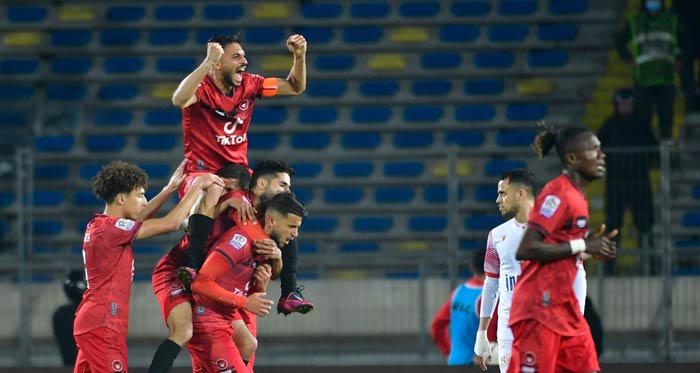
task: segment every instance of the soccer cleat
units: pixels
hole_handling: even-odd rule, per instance
[[[182,266],[177,269],[176,274],[176,278],[183,284],[184,288],[188,291],[190,290],[190,286],[194,280],[197,274],[195,270],[191,268],[186,266]]]
[[[313,310],[314,306],[311,302],[305,299],[301,293],[304,288],[302,285],[290,293],[285,297],[280,298],[278,303],[277,308],[278,313],[282,313],[286,316],[294,312],[298,312],[302,314],[305,314]]]

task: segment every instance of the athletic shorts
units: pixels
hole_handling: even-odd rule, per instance
[[[179,190],[178,191],[178,196],[181,200],[182,199],[198,176],[205,174],[207,173],[205,172],[194,172],[188,174],[185,179],[180,186]]]
[[[193,372],[212,373],[217,373],[226,371],[243,372],[249,371],[242,359],[239,351],[232,340],[232,335],[233,331],[231,327],[222,325],[205,327],[195,324],[194,332],[192,339],[188,342],[187,347],[191,355]]]
[[[513,345],[511,360],[508,373],[550,373],[561,372],[584,373],[600,371],[596,352],[592,337],[588,328],[584,334],[577,336],[563,336],[554,332],[535,320],[522,320],[511,326],[515,339]]]
[[[176,267],[167,261],[167,256],[159,261],[154,270],[152,277],[152,287],[157,300],[159,304],[164,322],[167,326],[167,319],[173,308],[182,303],[188,302],[191,304],[193,303],[191,293],[184,291],[181,283],[176,277]]]
[[[127,359],[127,355],[126,332],[122,333],[106,327],[100,327],[87,332],[74,336],[78,349],[78,353],[74,369],[74,373],[93,373],[124,372],[128,372]]]

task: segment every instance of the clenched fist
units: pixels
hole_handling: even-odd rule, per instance
[[[209,42],[207,45],[207,53],[206,60],[213,63],[219,62],[219,61],[224,53],[224,49],[223,48],[219,43],[215,42]]]
[[[297,57],[301,57],[305,55],[307,47],[307,43],[304,37],[298,34],[295,34],[290,36],[287,40],[287,49]]]

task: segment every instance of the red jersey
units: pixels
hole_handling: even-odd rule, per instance
[[[88,224],[85,233],[83,247],[83,255],[88,287],[77,310],[74,325],[74,334],[78,335],[102,327],[107,327],[126,334],[128,326],[130,292],[133,279],[134,262],[133,257],[133,243],[141,226],[141,222],[123,218],[111,217],[101,214],[97,214]]]
[[[509,325],[511,326],[521,320],[533,319],[546,326],[554,332],[564,336],[572,336],[579,335],[587,331],[587,324],[581,313],[573,288],[573,284],[577,271],[577,256],[573,256],[551,262],[529,261],[522,261],[522,272],[514,291]],[[567,175],[563,174],[546,184],[538,196],[529,217],[528,226],[544,235],[544,243],[564,243],[574,239],[584,238],[588,231],[588,205],[585,197]]]
[[[247,154],[247,134],[256,99],[262,95],[264,77],[255,74],[243,73],[241,85],[233,88],[232,96],[225,95],[216,85],[213,79],[208,75],[203,79],[196,91],[197,102],[189,107],[182,109],[184,146],[184,155],[187,160],[186,172],[209,172],[214,173],[225,164],[234,163],[248,165]]]

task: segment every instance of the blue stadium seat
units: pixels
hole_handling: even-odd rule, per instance
[[[41,152],[66,152],[72,149],[74,142],[73,136],[69,135],[62,135],[60,136],[42,136],[34,137],[34,145],[35,149]]]
[[[498,10],[501,15],[510,16],[521,16],[530,15],[537,11],[538,6],[538,2],[534,0],[502,0],[498,6]]]
[[[561,67],[565,66],[568,62],[569,58],[568,51],[564,50],[536,50],[528,52],[528,65],[531,67]]]
[[[76,101],[84,99],[86,95],[86,87],[82,85],[66,83],[50,83],[46,90],[47,98],[51,100],[70,101]]]
[[[338,225],[338,217],[333,217],[311,216],[304,219],[301,229],[304,232],[315,232],[330,233],[336,230]]]
[[[274,44],[283,42],[286,38],[286,34],[284,29],[280,27],[252,27],[246,30],[245,39],[244,39],[246,43],[255,44]]]
[[[364,253],[371,252],[375,252],[379,251],[379,244],[376,242],[350,242],[348,243],[344,243],[340,246],[339,251],[349,253],[356,253],[360,252]],[[362,226],[360,223],[360,229]],[[355,225],[352,226],[355,228]]]
[[[84,179],[90,179],[93,177],[102,169],[103,165],[99,164],[85,164],[87,165],[82,165],[79,170],[79,176]]]
[[[482,215],[473,215],[465,219],[464,225],[466,230],[489,230],[503,223],[504,221],[503,217],[499,214],[486,214]]]
[[[160,254],[162,253],[162,249],[158,246],[139,244],[134,244],[133,249],[134,254]],[[140,280],[142,281],[151,281],[151,276],[149,276],[145,279]],[[138,280],[137,280],[135,275],[134,280],[135,281],[140,281]]]
[[[538,38],[543,41],[571,41],[575,39],[578,34],[578,30],[576,24],[544,24],[539,27],[538,32]]]
[[[106,85],[99,88],[98,93],[98,98],[105,100],[131,100],[135,98],[139,95],[139,87],[135,85],[129,84],[115,84],[111,85]]]
[[[398,280],[414,280],[419,279],[421,275],[418,271],[414,270],[398,270],[394,271],[387,271],[385,275],[385,279]]]
[[[486,176],[500,176],[503,172],[511,170],[517,168],[526,168],[526,163],[523,161],[503,159],[495,159],[488,161],[485,167],[485,172]]]
[[[331,188],[324,189],[324,202],[334,204],[332,203],[341,204],[356,204],[362,201],[364,197],[364,191],[362,187],[335,187]]]
[[[314,193],[313,189],[309,188],[299,187],[293,187],[293,192],[298,200],[306,204],[310,203],[314,198]]]
[[[543,104],[535,104],[522,103],[518,104],[513,104],[509,105],[506,111],[506,118],[510,121],[532,121],[543,120],[547,113],[547,106]]]
[[[394,80],[382,80],[378,81],[372,81],[364,82],[360,83],[359,90],[360,94],[364,96],[393,96],[398,93],[399,87],[399,83]]]
[[[412,82],[411,90],[412,94],[418,96],[442,96],[447,95],[450,91],[452,87],[451,81],[447,80],[421,80]]]
[[[498,95],[502,94],[505,88],[505,82],[501,79],[494,79],[485,78],[483,79],[476,79],[470,80],[465,82],[464,87],[464,93],[468,95]]]
[[[349,161],[347,162],[338,162],[334,164],[334,176],[341,178],[366,177],[370,177],[374,170],[374,165],[372,162],[362,161]]]
[[[171,174],[171,168],[168,164],[154,163],[150,163],[146,164],[140,164],[139,166],[148,174],[149,178],[154,179],[165,178],[169,178]]]
[[[355,63],[355,58],[351,55],[330,55],[328,56],[320,56],[316,57],[315,64],[315,68],[320,71],[329,71],[344,70],[348,70],[352,69]]]
[[[187,29],[154,29],[149,31],[148,39],[150,44],[155,46],[168,45],[179,45],[183,44],[187,41],[189,33]]]
[[[515,60],[515,56],[511,52],[505,51],[483,51],[475,53],[473,60],[474,65],[478,68],[506,68],[510,67],[514,64]]]
[[[208,41],[208,40],[216,35],[223,35],[230,34],[234,31],[230,28],[205,28],[196,30],[195,39],[197,43],[205,45]]]
[[[443,231],[447,226],[447,217],[438,215],[434,216],[410,216],[408,223],[408,230],[415,232],[434,232]]]
[[[514,146],[528,146],[533,143],[536,133],[535,131],[529,130],[504,130],[498,132],[496,139],[496,143],[501,146],[511,147]]]
[[[517,24],[505,24],[503,25],[495,25],[490,28],[489,33],[489,40],[493,42],[519,42],[525,40],[528,36],[529,32],[529,28],[527,25]]]
[[[126,145],[127,141],[126,137],[121,135],[92,135],[86,137],[85,141],[85,145],[88,150],[98,152],[108,152],[119,151],[123,149]]]
[[[55,236],[60,234],[63,230],[63,222],[59,220],[35,220],[33,224],[33,231],[35,235],[42,236]]]
[[[348,149],[375,149],[381,145],[382,139],[380,133],[374,132],[357,132],[353,133],[347,133],[342,135],[341,140],[341,144],[343,148]]]
[[[334,37],[334,29],[330,27],[325,27],[319,26],[317,27],[299,27],[295,29],[295,32],[299,34],[304,36],[308,43],[319,44],[324,44],[328,43],[332,41]]]
[[[294,169],[294,176],[296,177],[309,178],[313,178],[318,176],[321,174],[323,167],[321,163],[315,162],[297,162],[292,165]]]
[[[203,18],[206,20],[224,20],[229,21],[236,20],[243,16],[244,12],[243,7],[238,4],[209,4],[204,7],[203,12]]]
[[[461,147],[478,147],[483,144],[485,140],[485,136],[484,132],[480,131],[466,130],[453,130],[447,132],[445,136],[445,145],[455,144]]]
[[[683,240],[678,240],[674,242],[675,249],[676,248],[689,249],[696,249],[700,248],[700,239],[685,239]]]
[[[450,9],[452,15],[456,17],[472,17],[483,16],[487,15],[490,11],[490,2],[483,0],[469,0],[465,1],[456,1],[452,2]]]
[[[310,254],[318,253],[319,251],[318,245],[316,243],[308,242],[302,242],[298,243],[298,251],[299,253]]]
[[[447,186],[443,185],[436,185],[434,186],[429,186],[425,187],[423,195],[423,199],[429,203],[444,203],[448,202],[448,190]],[[460,201],[463,199],[464,194],[462,188],[458,188],[457,195],[457,200]]]
[[[340,97],[346,94],[347,88],[347,82],[342,80],[335,80],[333,81],[322,81],[310,82],[307,86],[306,94],[312,97]]]
[[[338,109],[334,107],[328,106],[322,107],[308,107],[300,109],[298,115],[298,119],[299,123],[304,124],[328,124],[332,123],[336,121],[338,117]]]
[[[12,75],[17,74],[30,74],[38,72],[40,62],[38,58],[30,57],[24,57],[22,58],[6,58],[0,61],[0,74]]]
[[[38,207],[42,207],[57,206],[63,203],[65,198],[65,193],[61,191],[49,190],[35,190],[33,196],[33,204]]]
[[[55,57],[51,62],[51,68],[53,73],[58,74],[85,74],[91,70],[92,66],[92,58],[76,57]]]
[[[391,5],[386,2],[362,2],[352,4],[350,8],[350,16],[353,18],[372,18],[377,19],[386,18],[389,14],[391,10]]]
[[[26,23],[41,22],[45,20],[48,14],[48,11],[46,7],[42,5],[15,5],[6,7],[6,19],[12,23]]]
[[[383,37],[384,29],[378,26],[352,26],[344,29],[342,39],[344,43],[353,44],[357,44],[376,43]]]
[[[10,110],[0,110],[0,129],[7,128],[19,128],[28,125],[30,121],[29,117],[26,111],[8,109]]]
[[[140,34],[140,30],[136,29],[106,29],[101,32],[100,40],[102,45],[107,46],[132,46],[136,44],[141,38]]]
[[[169,151],[175,148],[176,145],[178,145],[178,137],[175,135],[158,134],[160,135],[143,135],[139,138],[137,143],[138,149],[145,151]]]
[[[548,8],[549,12],[554,15],[566,15],[579,14],[584,13],[588,11],[588,0],[550,0]]]
[[[162,57],[157,60],[156,67],[159,72],[164,73],[185,73],[189,74],[197,65],[195,58],[189,57]]]
[[[76,191],[73,198],[73,204],[77,206],[99,206],[105,203],[95,196],[92,192],[84,190],[80,191]]]
[[[33,252],[34,254],[43,255],[54,255],[59,253],[59,248],[52,246],[45,246],[41,245],[43,246],[37,246],[33,247]]]
[[[81,234],[84,234],[86,228],[91,219],[87,218],[89,219],[83,219],[80,221],[78,223],[75,227],[77,232]]]
[[[353,219],[352,225],[353,231],[357,232],[370,233],[375,233],[388,232],[393,226],[393,220],[390,216],[380,217],[376,217],[372,216],[364,217],[360,216]]]
[[[456,68],[460,66],[462,62],[462,57],[459,53],[451,52],[432,52],[426,53],[421,57],[421,65],[424,69],[428,70],[439,69],[451,69]]]
[[[682,217],[681,221],[681,225],[685,227],[700,227],[700,212],[688,212]]]
[[[444,109],[440,106],[419,105],[421,106],[412,106],[404,108],[403,119],[404,121],[409,123],[414,122],[436,122],[440,121],[444,114]]]
[[[387,186],[383,187],[377,187],[374,194],[374,200],[378,203],[406,203],[410,202],[414,199],[415,195],[415,189],[411,187],[396,187]]]
[[[139,73],[144,67],[144,59],[140,57],[106,57],[103,63],[103,69],[106,73],[111,74]]]
[[[359,107],[352,109],[351,118],[354,123],[385,123],[391,119],[392,113],[392,108],[388,106],[372,106],[368,107]]]
[[[26,100],[31,98],[37,93],[34,87],[30,85],[18,84],[2,84],[0,87],[0,99],[4,100],[13,101]]]
[[[70,172],[68,165],[64,164],[42,164],[34,166],[34,178],[38,180],[64,180],[68,178]]]
[[[248,140],[250,150],[270,150],[274,149],[278,146],[280,142],[280,138],[278,134],[271,133],[269,134],[258,134],[250,136]]]
[[[339,17],[342,11],[342,6],[338,3],[325,3],[305,2],[301,4],[301,13],[304,18],[315,19],[331,19]]]
[[[700,184],[695,184],[697,185],[694,185],[691,191],[691,194],[694,199],[700,199]]]
[[[50,38],[50,42],[52,46],[63,47],[73,47],[84,46],[88,44],[92,40],[92,35],[91,31],[87,30],[55,30],[51,31]]]
[[[182,119],[181,114],[181,110],[176,108],[170,109],[157,109],[149,110],[145,113],[144,118],[144,123],[149,126],[180,126]]]
[[[393,142],[394,147],[399,148],[421,148],[428,147],[432,144],[434,140],[434,136],[432,132],[420,131],[422,132],[413,132],[397,133],[394,135]]]
[[[403,161],[396,161],[394,162],[387,162],[384,166],[384,175],[388,177],[419,177],[424,173],[425,169],[425,164],[421,162]]]
[[[112,22],[137,22],[141,21],[144,17],[146,12],[145,8],[141,6],[136,6],[130,5],[128,6],[114,6],[107,9],[105,16],[105,20]]]
[[[285,107],[279,106],[266,106],[264,107],[256,108],[253,114],[252,121],[256,126],[261,125],[277,125],[281,124],[285,122],[287,118],[287,112]]]
[[[97,126],[114,126],[121,127],[130,125],[133,119],[133,111],[122,109],[96,109],[93,113],[93,124]]]
[[[439,34],[439,40],[443,42],[456,43],[465,43],[472,42],[479,38],[480,34],[480,28],[476,26],[470,25],[444,25],[440,27]]]
[[[299,133],[291,135],[290,144],[294,149],[317,150],[322,150],[326,148],[330,145],[331,139],[328,133]]]
[[[436,1],[423,1],[415,2],[404,2],[400,5],[399,12],[402,17],[411,18],[426,18],[435,17],[438,13],[440,9],[440,4]]]
[[[12,192],[7,191],[3,191],[1,192],[0,193],[0,207],[7,207],[14,203],[15,199],[15,194]]]
[[[470,122],[474,121],[485,122],[489,121],[493,119],[496,113],[496,109],[492,105],[484,104],[473,104],[469,105],[464,105],[460,106],[455,109],[454,116],[457,121],[464,122]]]
[[[154,13],[154,17],[156,21],[186,21],[192,18],[194,14],[194,8],[189,5],[161,5],[156,8]]]
[[[477,186],[474,191],[474,199],[478,202],[495,202],[497,195],[497,189],[492,186]]]

